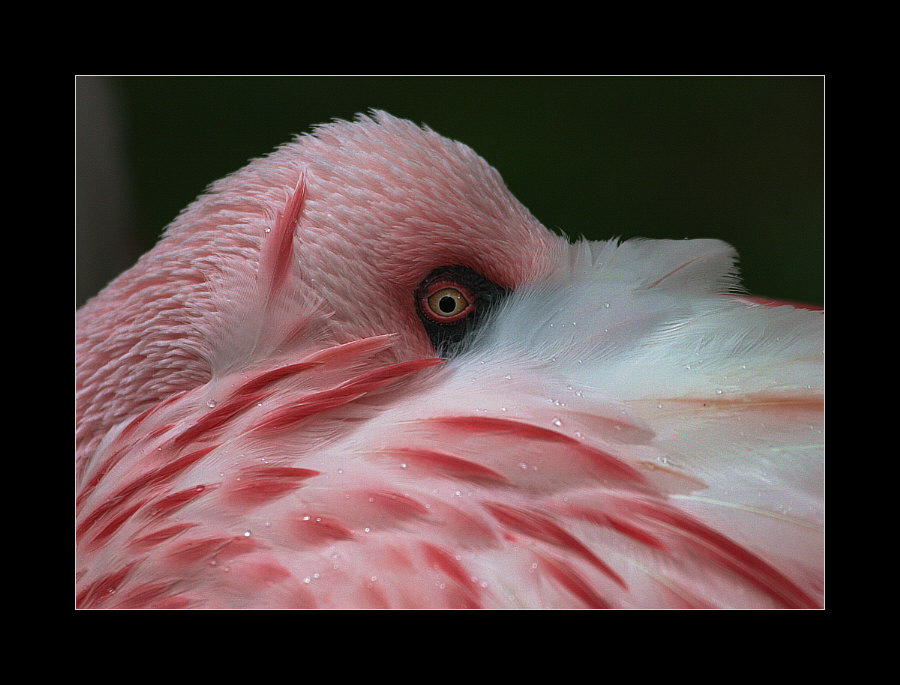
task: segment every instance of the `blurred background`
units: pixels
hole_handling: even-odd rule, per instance
[[[512,193],[547,227],[577,237],[721,238],[738,248],[743,282],[753,294],[824,305],[824,77],[340,77],[77,77],[76,82],[76,307],[82,304],[156,242],[166,225],[209,184],[316,124],[377,108],[431,127],[443,135],[466,143],[500,171]]]

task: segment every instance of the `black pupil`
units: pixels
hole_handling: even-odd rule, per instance
[[[454,298],[447,296],[443,296],[440,300],[438,305],[441,311],[445,313],[450,313],[455,309],[456,305]]]

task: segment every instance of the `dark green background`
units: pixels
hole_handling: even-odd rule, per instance
[[[737,247],[744,281],[751,293],[818,304],[824,303],[824,78],[815,77],[76,77],[76,304],[80,304],[155,242],[165,225],[207,185],[316,124],[377,108],[426,124],[441,134],[467,143],[500,171],[511,190],[547,227],[600,240],[612,237],[718,237]]]

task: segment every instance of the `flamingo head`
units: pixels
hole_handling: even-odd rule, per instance
[[[80,447],[89,448],[112,424],[174,393],[206,383],[214,375],[291,354],[382,335],[395,338],[386,354],[399,360],[449,354],[505,292],[548,276],[567,241],[544,228],[506,188],[498,172],[467,146],[380,111],[368,118],[322,125],[213,185],[175,219],[156,246],[78,312],[77,373]]]

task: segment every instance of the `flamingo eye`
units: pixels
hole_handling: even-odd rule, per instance
[[[476,330],[487,314],[506,293],[504,289],[467,267],[456,265],[435,269],[421,282],[415,293],[416,311],[426,333],[438,354],[451,355],[459,350],[472,331]]]
[[[449,321],[466,314],[474,306],[460,289],[452,286],[443,286],[436,290],[426,298],[427,313],[440,320]]]

